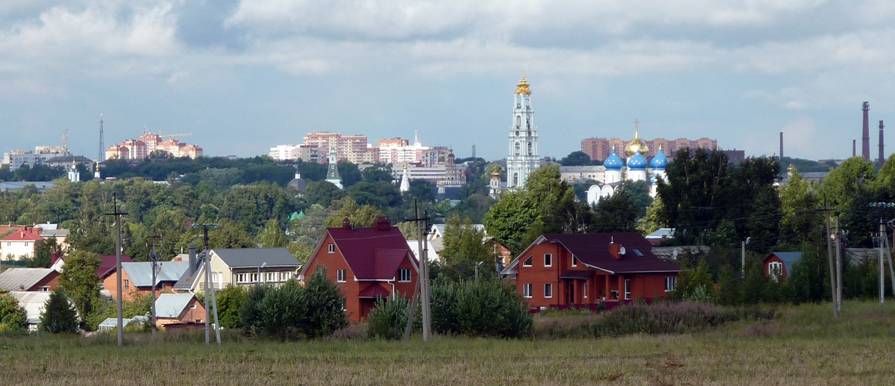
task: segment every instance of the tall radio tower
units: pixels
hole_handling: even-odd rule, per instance
[[[102,162],[104,158],[104,128],[103,115],[101,112],[99,123],[99,144],[97,162]]]

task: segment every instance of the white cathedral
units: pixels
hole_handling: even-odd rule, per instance
[[[603,165],[604,170],[602,179],[597,178],[597,184],[591,185],[587,191],[587,203],[594,206],[603,198],[612,196],[617,188],[624,182],[646,181],[649,185],[651,197],[655,197],[657,192],[657,182],[659,178],[667,179],[665,170],[668,164],[667,158],[662,148],[657,149],[656,154],[651,160],[647,160],[648,146],[639,138],[639,129],[635,126],[635,135],[625,148],[626,159],[621,158],[614,147],[609,156],[604,160]]]

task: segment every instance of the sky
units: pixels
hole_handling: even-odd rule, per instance
[[[179,139],[203,146],[207,155],[258,156],[277,144],[300,143],[307,131],[324,130],[367,135],[372,143],[383,137],[411,137],[417,129],[424,144],[452,146],[457,157],[468,157],[474,144],[478,155],[490,159],[505,158],[515,84],[523,74],[529,78],[542,155],[561,157],[580,148],[580,140],[587,137],[631,137],[635,118],[644,138],[708,137],[718,139],[719,147],[745,149],[748,155],[776,154],[780,129],[786,134],[785,155],[812,159],[845,158],[851,155],[851,139],[857,139],[860,153],[861,102],[871,101],[871,153],[876,156],[878,119],[892,121],[886,143],[895,144],[895,2],[887,0],[849,1],[799,0],[581,0],[552,1],[478,0],[331,0],[327,1],[251,0],[98,0],[84,1],[2,0],[0,10],[0,151],[58,143],[67,129],[72,151],[94,158],[98,150],[98,116],[104,115],[106,145],[140,135],[144,130],[192,134]]]

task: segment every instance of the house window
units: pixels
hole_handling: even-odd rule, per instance
[[[124,280],[124,287],[125,289],[129,288],[129,280]]]
[[[265,281],[268,282],[272,282],[276,281],[275,278],[275,273],[273,272],[268,272],[266,273],[265,274]]]
[[[523,297],[526,298],[532,298],[532,284],[530,283],[526,283],[524,284],[523,285]]]
[[[768,264],[768,271],[769,275],[772,279],[776,281],[782,275],[783,271],[783,263],[775,261]]]
[[[523,267],[531,267],[533,264],[533,258],[534,257],[530,256],[526,258],[523,263]]]
[[[411,279],[411,274],[410,269],[405,268],[401,268],[399,272],[399,281],[402,282],[409,282]]]
[[[577,267],[578,264],[577,257],[576,257],[573,255],[571,259],[571,266],[573,267]]]
[[[670,292],[674,291],[676,284],[676,276],[666,276],[665,279],[665,292]]]
[[[290,272],[281,272],[281,281],[288,281],[291,277]]]
[[[45,286],[44,285],[41,289],[42,292],[49,292],[49,287]]]
[[[344,269],[337,269],[336,272],[336,281],[340,283],[342,283],[346,281],[346,270]]]
[[[544,298],[548,299],[551,298],[552,298],[552,283],[546,283],[544,286]]]
[[[251,280],[251,282],[255,282],[255,283],[259,282],[259,278],[257,273],[252,273],[250,274]]]
[[[626,300],[630,300],[631,298],[630,285],[630,279],[625,279],[624,282],[624,299]]]
[[[335,252],[335,244],[331,243],[329,244],[328,245],[328,253],[330,254],[334,254]]]
[[[544,254],[544,267],[552,267],[552,255],[550,254]]]

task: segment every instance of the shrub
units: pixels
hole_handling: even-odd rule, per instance
[[[457,283],[454,290],[443,288],[433,289],[432,304],[439,304],[438,308],[445,307],[446,312],[433,313],[433,326],[438,326],[448,333],[455,327],[460,334],[476,336],[522,337],[531,334],[532,320],[525,304],[513,288],[495,278]],[[440,283],[433,287],[450,286],[446,283]]]
[[[396,340],[402,338],[408,320],[410,307],[409,302],[405,297],[397,297],[393,299],[378,299],[374,308],[367,317],[367,335],[372,338],[380,338]]]
[[[261,309],[263,300],[271,288],[267,286],[255,286],[248,290],[245,300],[240,308],[240,322],[245,333],[251,335],[259,335],[262,331],[262,322]]]
[[[311,338],[330,335],[337,330],[344,327],[348,324],[344,310],[345,300],[337,286],[326,279],[325,274],[321,271],[314,274],[304,289],[303,293],[305,312],[302,321],[302,329],[305,335]]]
[[[78,329],[77,313],[74,307],[62,292],[58,291],[54,291],[47,302],[44,313],[41,315],[40,330],[55,334],[60,333],[76,333]]]
[[[304,300],[302,288],[294,281],[289,281],[285,285],[268,290],[260,304],[260,328],[266,335],[278,337],[282,340],[296,337],[302,329],[302,319],[307,309]]]
[[[241,315],[240,314],[242,306],[248,297],[248,293],[243,287],[231,285],[227,287],[222,291],[216,294],[218,302],[219,316],[221,326],[228,329],[234,329],[242,327]]]
[[[26,312],[11,295],[3,293],[4,294],[0,294],[0,334],[23,332],[27,330],[27,316]]]
[[[435,333],[450,335],[460,334],[460,323],[459,298],[460,286],[451,281],[437,281],[431,286],[430,308],[432,315],[432,328]]]

